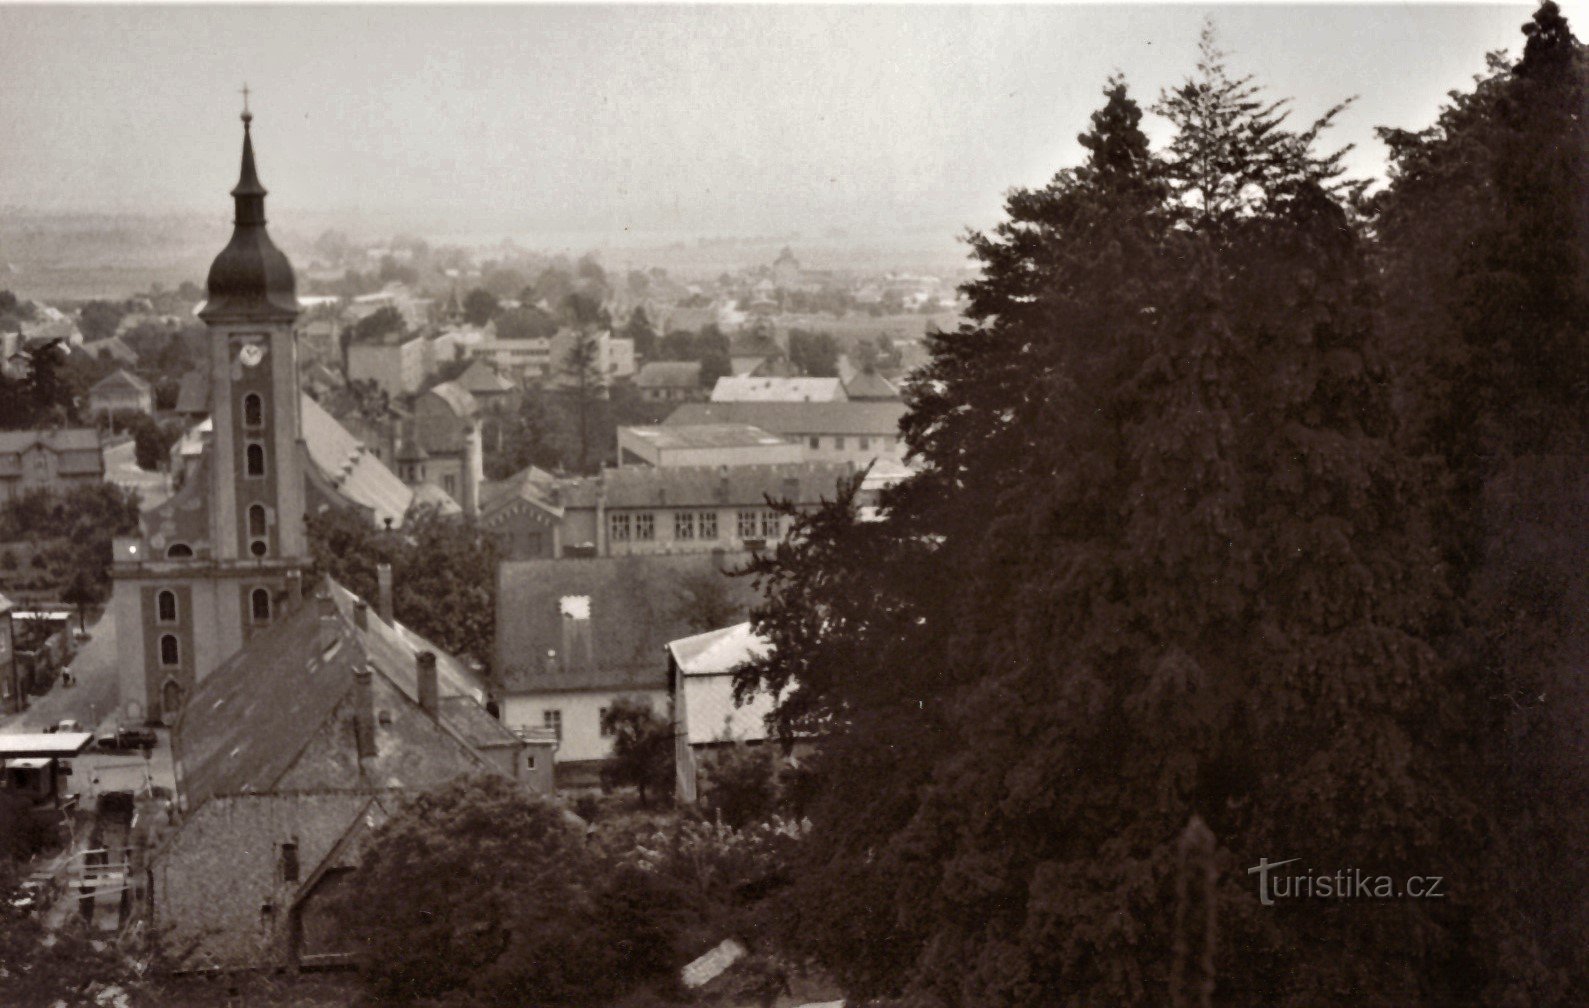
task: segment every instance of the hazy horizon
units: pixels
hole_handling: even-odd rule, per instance
[[[1449,90],[1468,87],[1490,49],[1518,50],[1530,6],[1401,5],[1330,6],[814,7],[612,6],[0,7],[0,29],[12,44],[0,74],[0,108],[10,140],[0,149],[0,208],[41,212],[227,215],[237,161],[241,84],[250,85],[261,176],[271,192],[272,219],[303,230],[332,225],[372,235],[407,232],[487,243],[509,237],[539,247],[638,247],[710,237],[809,236],[825,242],[897,242],[953,252],[958,234],[995,223],[1010,187],[1039,185],[1081,156],[1076,143],[1110,73],[1121,72],[1144,107],[1193,71],[1200,23],[1212,16],[1233,73],[1252,74],[1272,98],[1292,97],[1299,124],[1351,95],[1362,95],[1326,139],[1331,145],[1358,144],[1347,163],[1357,176],[1381,176],[1385,157],[1374,126],[1428,127]],[[1162,141],[1163,126],[1149,116],[1149,134]]]

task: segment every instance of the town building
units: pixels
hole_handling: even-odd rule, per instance
[[[498,338],[494,333],[480,340],[473,346],[473,356],[490,362],[497,371],[517,383],[539,382],[550,372],[552,357],[552,341],[546,337],[514,338]]]
[[[719,592],[720,607],[745,616],[757,597],[751,579],[725,574],[746,564],[747,554],[718,552],[709,554],[503,562],[498,574],[496,675],[502,689],[501,720],[512,730],[550,729],[557,735],[558,786],[594,782],[600,761],[610,755],[612,740],[601,731],[601,715],[622,695],[646,698],[661,715],[668,716],[668,675],[663,646],[722,613],[692,611],[690,598]]]
[[[327,579],[309,600],[273,623],[201,683],[171,736],[179,792],[176,826],[150,857],[152,924],[161,949],[178,969],[304,967],[345,963],[351,952],[332,925],[330,903],[357,865],[369,836],[409,791],[438,786],[465,774],[492,773],[523,781],[544,780],[552,758],[550,743],[521,740],[485,711],[485,687],[473,672]]]
[[[703,764],[713,750],[732,744],[763,742],[770,736],[766,720],[776,707],[776,697],[762,689],[740,703],[735,697],[735,674],[739,669],[766,656],[771,646],[753,630],[751,622],[741,623],[672,641],[666,645],[670,702],[674,728],[675,750],[676,798],[691,803],[699,797],[699,777]]]
[[[646,465],[660,467],[693,466],[734,466],[760,464],[796,463],[802,460],[803,449],[798,445],[752,426],[741,424],[710,424],[695,426],[642,426],[618,427],[616,431],[619,465]]]
[[[148,414],[153,412],[153,395],[151,386],[145,380],[123,368],[119,368],[89,388],[88,409],[91,414],[110,417],[137,413]]]
[[[522,400],[522,388],[500,374],[484,359],[474,359],[451,381],[470,394],[483,412],[510,412],[516,410]]]
[[[681,402],[695,401],[704,397],[700,381],[701,364],[697,361],[651,361],[641,367],[632,382],[642,400],[648,402]]]
[[[371,381],[393,398],[412,394],[420,388],[427,374],[430,363],[427,339],[421,332],[390,333],[384,340],[352,343],[346,348],[348,381]]]
[[[882,460],[904,465],[906,450],[900,428],[906,405],[896,401],[795,402],[731,402],[691,403],[680,406],[664,422],[669,426],[733,423],[748,424],[803,445],[805,461],[847,462],[860,467]]]
[[[788,501],[807,511],[836,496],[841,483],[856,473],[848,463],[799,463],[723,466],[623,466],[605,469],[599,476],[564,479],[535,479],[524,473],[489,487],[481,525],[496,536],[504,557],[515,559],[562,557],[611,557],[756,549],[780,539],[788,532],[789,518],[779,513],[768,501]]]
[[[102,481],[106,473],[99,433],[91,428],[60,428],[45,430],[0,431],[0,503],[36,490],[65,491],[77,485]]]
[[[455,381],[439,383],[415,398],[412,410],[413,443],[423,452],[423,481],[433,483],[459,504],[466,515],[478,515],[480,486],[483,481],[483,455],[480,424],[481,408],[474,396]],[[410,464],[414,459],[399,459],[399,466]]]

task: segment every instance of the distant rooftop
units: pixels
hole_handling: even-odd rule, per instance
[[[699,448],[752,447],[786,444],[784,439],[749,424],[723,423],[710,424],[667,426],[640,426],[625,428],[633,434],[645,439],[659,449],[666,450]]]

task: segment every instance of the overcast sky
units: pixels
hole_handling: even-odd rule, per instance
[[[225,192],[236,178],[241,83],[250,84],[261,177],[272,192],[272,214],[344,214],[381,224],[457,234],[541,231],[620,241],[619,236],[757,235],[879,230],[954,233],[995,222],[1008,187],[1040,184],[1079,156],[1076,141],[1109,73],[1120,70],[1144,105],[1192,71],[1200,22],[1212,16],[1233,70],[1254,75],[1274,97],[1294,97],[1299,120],[1356,93],[1334,139],[1360,145],[1351,163],[1363,175],[1384,171],[1375,125],[1428,126],[1449,89],[1467,87],[1489,49],[1518,50],[1530,6],[1356,5],[1342,6],[550,6],[162,7],[0,6],[0,208],[229,212]]]

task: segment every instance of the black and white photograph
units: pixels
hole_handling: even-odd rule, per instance
[[[0,3],[0,1007],[59,1008],[1564,1008],[1589,1005],[1589,63],[1585,0],[1508,3]]]

